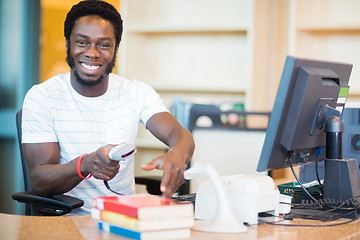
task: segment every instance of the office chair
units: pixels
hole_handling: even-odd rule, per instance
[[[26,162],[23,155],[22,142],[22,130],[21,126],[22,116],[22,110],[19,110],[16,115],[16,119],[17,133],[20,151],[22,166],[23,169],[24,185],[25,192],[20,192],[12,194],[12,198],[17,201],[25,204],[25,215],[55,216],[59,216],[68,213],[72,210],[83,206],[84,202],[77,198],[70,196],[62,194],[55,195],[49,196],[43,196],[35,194],[32,189],[30,179]]]

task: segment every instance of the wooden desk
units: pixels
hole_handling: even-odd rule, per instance
[[[13,240],[21,239],[22,240],[48,240],[57,239],[65,240],[96,239],[98,240],[105,239],[115,240],[126,239],[119,236],[107,233],[98,229],[96,220],[93,220],[90,215],[76,216],[52,217],[44,217],[24,216],[5,214],[0,214],[0,239]],[[225,240],[260,239],[269,240],[274,239],[285,240],[292,239],[290,240],[304,239],[308,240],[315,239],[317,240],[322,239],[330,240],[347,239],[360,239],[360,218],[356,221],[343,225],[332,227],[298,227],[276,226],[266,224],[262,224],[248,227],[248,232],[241,234],[217,234],[192,231],[191,240]],[[289,224],[322,224],[319,222],[306,220],[296,219],[292,221],[282,222]],[[337,222],[345,221],[342,219]]]

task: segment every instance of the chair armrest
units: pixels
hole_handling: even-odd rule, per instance
[[[17,201],[22,203],[31,204],[36,212],[40,215],[46,215],[59,216],[68,213],[72,210],[83,206],[84,202],[77,198],[70,196],[62,194],[57,195],[53,195],[48,197],[38,195],[33,192],[20,192],[12,194],[12,198]]]

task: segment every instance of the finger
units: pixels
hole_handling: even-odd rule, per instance
[[[113,160],[109,158],[110,160],[107,165],[109,168],[109,169],[112,168],[120,166],[120,162],[115,160]]]
[[[166,191],[162,192],[162,196],[169,198],[171,198],[174,193],[175,193],[177,188],[175,186],[177,185],[174,183],[175,182],[170,180],[168,183],[167,187],[164,190]]]
[[[104,172],[98,172],[98,173],[100,177],[100,179],[107,180],[109,180],[115,177],[117,173],[116,171],[116,173],[107,171],[102,171]]]
[[[171,178],[171,174],[169,174],[166,170],[166,172],[164,171],[162,179],[160,186],[160,190],[163,194],[167,193],[168,188],[169,190],[169,185]],[[168,195],[167,197],[169,197]]]
[[[118,145],[111,144],[107,144],[105,147],[105,149],[107,149],[109,151],[116,146]]]
[[[94,165],[94,170],[99,172],[104,171],[116,172],[120,167],[120,163],[117,161],[111,161],[108,163],[105,162],[101,160],[100,161],[96,161]]]
[[[112,179],[112,178],[116,176],[120,169],[120,165],[119,164],[117,165],[112,167],[105,165],[100,166],[102,167],[98,167],[94,169],[93,174],[94,177],[99,176],[98,178],[101,179],[106,180],[110,180],[108,178]],[[106,179],[103,177],[106,176],[107,176]]]
[[[107,144],[104,148],[103,146],[102,156],[103,155],[104,162],[114,162],[113,160],[109,158],[109,152],[112,151],[110,150],[116,146],[116,145],[111,144]]]
[[[108,181],[112,179],[111,177],[105,174],[98,172],[96,173],[95,174],[94,172],[93,177],[100,180],[104,180]]]
[[[156,169],[162,170],[163,166],[163,163],[161,158],[156,158],[154,159],[150,162],[146,164],[141,165],[141,168],[146,171],[148,171]]]
[[[170,169],[170,170],[166,175],[164,174],[163,178],[164,182],[163,180],[160,190],[161,189],[164,197],[172,197],[172,196],[182,185],[185,181],[185,180],[183,176],[183,172],[180,168],[176,168],[174,169]]]

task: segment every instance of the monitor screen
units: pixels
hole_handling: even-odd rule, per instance
[[[274,105],[270,118],[263,147],[257,169],[257,171],[267,171],[289,167],[289,162],[286,160],[291,156],[293,165],[297,165],[325,159],[325,154],[326,136],[324,127],[326,119],[331,116],[341,116],[342,110],[345,104],[349,88],[348,83],[352,68],[351,64],[329,62],[297,58],[288,56],[285,63]]]

